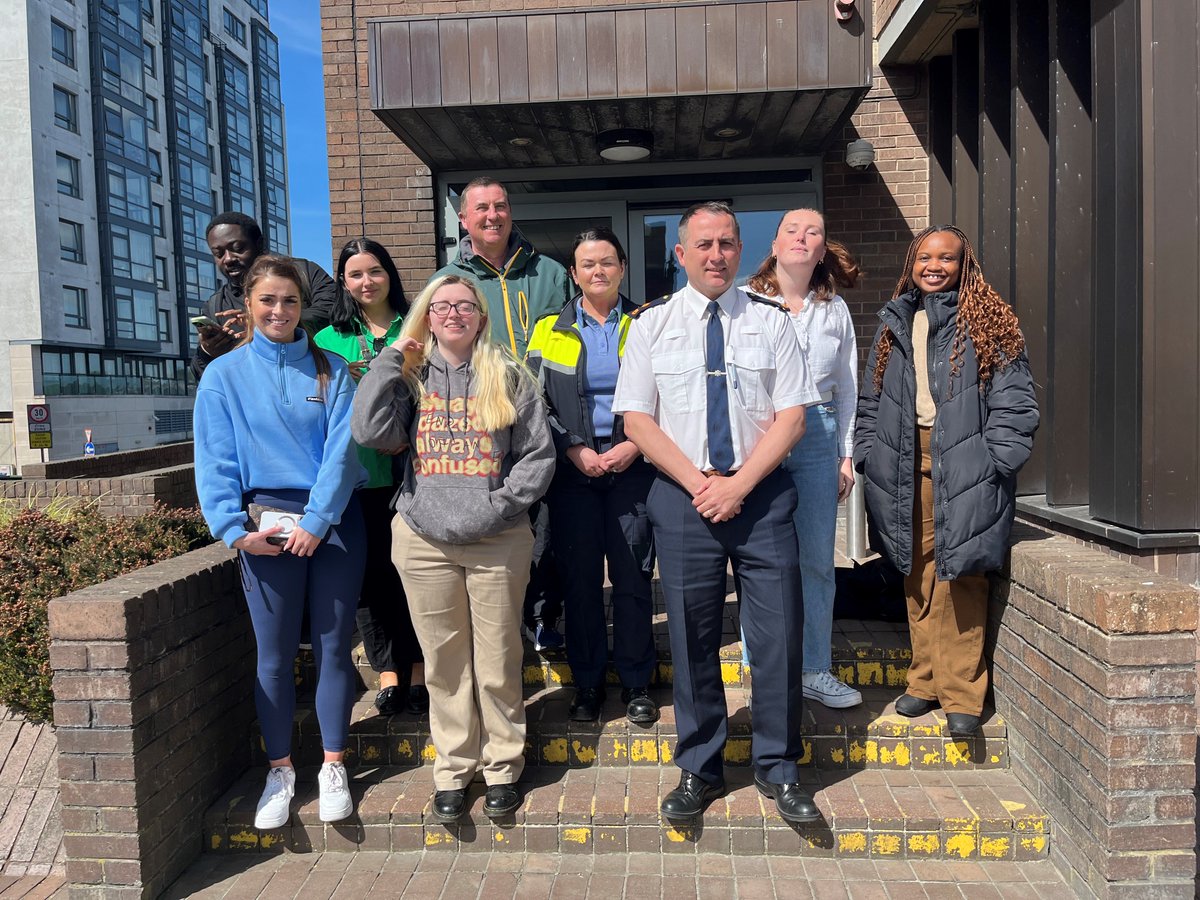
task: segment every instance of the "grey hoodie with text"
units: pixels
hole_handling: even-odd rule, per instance
[[[543,402],[532,379],[514,377],[516,420],[510,427],[489,433],[478,427],[470,413],[475,397],[474,371],[469,363],[452,367],[435,347],[420,375],[426,394],[418,403],[402,376],[403,354],[388,346],[375,358],[360,382],[353,405],[351,431],[357,444],[386,452],[406,448],[397,458],[399,487],[391,505],[416,533],[451,544],[466,544],[494,535],[525,521],[528,508],[545,494],[555,471],[555,449]]]

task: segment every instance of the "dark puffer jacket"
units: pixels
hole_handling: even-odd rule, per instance
[[[940,581],[999,568],[1004,560],[1014,512],[1016,473],[1029,457],[1039,417],[1031,373],[1024,353],[992,376],[990,386],[980,394],[977,357],[968,339],[958,375],[950,382],[950,364],[959,295],[954,291],[924,296],[929,323],[928,367],[930,389],[937,408],[931,439],[936,575]],[[914,461],[916,434],[916,380],[912,351],[911,326],[921,295],[915,291],[891,300],[880,313],[881,320],[861,383],[854,451],[854,467],[864,474],[871,546],[885,554],[901,573],[910,573],[913,553]],[[886,327],[895,336],[879,396],[873,383],[878,337]]]

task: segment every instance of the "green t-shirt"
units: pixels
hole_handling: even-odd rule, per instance
[[[398,338],[403,317],[397,313],[382,338],[374,338],[361,319],[355,319],[353,332],[348,334],[340,332],[331,325],[318,332],[314,339],[317,346],[342,358],[349,363],[373,359],[383,347],[390,345]],[[392,465],[393,455],[369,449],[357,447],[358,456],[368,475],[367,488],[385,487],[393,485]]]

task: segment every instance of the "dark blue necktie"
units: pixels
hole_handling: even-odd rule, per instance
[[[710,463],[719,474],[725,475],[733,466],[734,458],[726,381],[727,377],[724,349],[724,333],[719,313],[719,304],[714,300],[707,305],[709,316],[706,338],[706,370],[708,451]]]

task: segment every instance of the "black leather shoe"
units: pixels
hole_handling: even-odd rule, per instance
[[[428,713],[429,709],[430,701],[428,690],[424,684],[416,684],[409,687],[407,695],[406,711],[411,714],[416,715],[422,715]]]
[[[599,719],[605,698],[605,691],[601,688],[579,688],[569,709],[569,717],[571,721],[580,722],[595,722]]]
[[[512,814],[521,806],[521,795],[514,784],[489,785],[485,793],[484,812],[490,818],[495,818]]]
[[[467,808],[467,789],[463,789],[443,790],[435,791],[432,809],[435,817],[444,822],[458,821],[465,813]]]
[[[390,686],[382,689],[377,693],[374,704],[380,715],[387,716],[398,714],[402,709],[402,697],[401,688],[397,686]]]
[[[897,714],[907,717],[918,717],[926,714],[939,707],[939,703],[934,700],[928,700],[906,693],[895,701],[895,709]]]
[[[622,689],[621,700],[626,706],[626,717],[633,724],[644,726],[652,724],[659,719],[658,706],[650,695],[645,687]]]
[[[947,725],[951,736],[960,737],[974,737],[980,729],[982,722],[981,716],[955,712],[947,713]]]
[[[713,785],[692,773],[683,770],[678,786],[664,797],[660,806],[661,815],[670,820],[695,820],[700,818],[708,804],[725,793],[725,784]]]
[[[821,819],[821,815],[812,798],[798,783],[778,784],[765,781],[756,773],[755,783],[760,793],[773,799],[781,818],[788,822],[797,824],[812,823]]]

